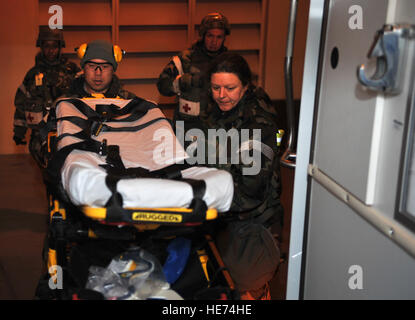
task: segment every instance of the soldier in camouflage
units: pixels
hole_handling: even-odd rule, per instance
[[[211,13],[202,19],[200,26],[199,33],[200,39],[188,49],[173,57],[163,70],[158,79],[157,86],[160,93],[165,96],[172,96],[177,95],[179,98],[178,106],[175,110],[174,115],[175,122],[179,120],[184,121],[185,130],[192,128],[201,128],[200,119],[205,118],[207,114],[206,109],[208,97],[208,82],[204,79],[210,62],[221,53],[227,50],[224,44],[226,36],[230,34],[230,26],[226,17],[219,13]]]
[[[277,115],[270,99],[263,89],[257,88],[251,84],[251,72],[249,66],[243,57],[234,53],[224,53],[214,60],[208,74],[210,81],[211,102],[209,107],[210,113],[204,124],[206,132],[204,136],[209,137],[208,129],[223,129],[227,132],[233,131],[238,133],[240,143],[237,149],[229,148],[232,143],[230,135],[225,144],[219,142],[215,139],[208,139],[206,149],[208,158],[213,156],[209,152],[209,145],[214,145],[211,149],[216,151],[216,161],[214,166],[227,171],[231,173],[234,181],[234,196],[231,207],[230,212],[235,214],[238,218],[228,231],[240,228],[248,228],[251,222],[266,227],[260,230],[273,226],[274,231],[280,231],[282,225],[283,211],[280,201],[281,188],[280,183],[280,173],[277,142],[276,138],[277,128]],[[255,258],[247,257],[242,254],[238,257],[236,251],[244,252],[245,246],[256,246],[256,242],[232,243],[233,236],[238,237],[233,234],[223,238],[229,240],[218,242],[218,246],[224,253],[223,258],[228,261],[231,274],[237,274],[234,279],[243,289],[245,295],[256,298],[268,291],[263,288],[269,280],[279,262],[279,250],[275,245],[273,250],[267,252],[264,256],[268,255],[267,262],[262,265],[257,263],[255,271],[243,268],[254,263]],[[227,161],[221,163],[219,157],[224,150],[227,155]],[[255,272],[264,274],[268,272],[268,278],[255,278]],[[239,159],[236,163],[232,158],[232,153],[236,151]],[[233,246],[241,250],[226,251],[226,246]],[[244,154],[249,153],[248,161],[244,160]],[[249,133],[244,140],[243,130]],[[245,286],[247,282],[255,287]],[[258,252],[265,249],[258,247]],[[255,134],[255,130],[261,134]]]
[[[40,137],[38,124],[45,117],[53,103],[58,97],[66,93],[70,86],[72,81],[80,70],[76,65],[61,55],[61,48],[65,47],[65,43],[61,30],[52,30],[48,28],[40,30],[36,44],[42,50],[36,55],[35,62],[35,66],[28,71],[22,83],[17,90],[14,103],[16,108],[14,116],[14,134],[13,139],[17,145],[22,145],[26,144],[25,137],[28,127],[32,130],[29,145],[29,151],[39,166],[44,168],[45,164],[45,143]]]
[[[259,164],[245,163],[241,160],[238,164],[231,162],[230,144],[222,145],[216,139],[209,141],[205,150],[209,150],[209,144],[215,144],[216,158],[215,166],[228,171],[232,174],[235,184],[235,191],[231,211],[256,216],[260,215],[268,209],[278,207],[280,194],[278,150],[276,136],[278,130],[276,113],[270,99],[263,89],[252,85],[250,81],[251,75],[249,67],[245,60],[239,55],[231,53],[225,53],[216,59],[208,76],[211,78],[211,87],[212,99],[209,106],[210,114],[204,123],[206,133],[205,137],[209,136],[208,129],[224,129],[228,132],[232,129],[236,129],[240,138],[244,136],[240,133],[245,129],[249,134],[249,140],[241,143],[237,151],[242,155],[246,151],[251,152],[255,151],[262,156],[255,160],[260,160],[260,165],[257,170],[252,171],[242,170]],[[225,152],[228,156],[226,163],[219,163],[219,156]],[[260,142],[253,135],[255,129],[260,131]]]

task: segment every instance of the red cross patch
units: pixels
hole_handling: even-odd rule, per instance
[[[199,116],[200,110],[200,103],[183,99],[184,98],[179,98],[179,111],[184,114],[194,116]]]
[[[187,103],[184,105],[182,106],[184,107],[182,107],[185,112],[188,113],[191,109]]]
[[[25,114],[25,118],[27,122],[27,124],[32,125],[36,125],[42,120],[42,116],[43,118],[42,112],[30,112],[26,111]]]
[[[27,121],[28,119],[30,123],[32,123],[34,119],[34,117],[29,113],[27,117]]]

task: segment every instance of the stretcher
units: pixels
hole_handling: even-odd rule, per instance
[[[101,142],[106,140],[107,145],[118,145],[121,159],[126,168],[139,167],[152,171],[156,171],[176,163],[183,162],[188,157],[178,140],[175,136],[170,124],[159,108],[152,108],[136,120],[127,122],[128,128],[141,127],[136,131],[122,131],[126,124],[125,122],[113,122],[109,121],[95,125],[100,131],[94,138]],[[225,211],[229,209],[233,193],[233,181],[229,173],[212,168],[200,167],[192,167],[181,171],[182,180],[151,178],[151,173],[147,177],[131,179],[121,179],[118,183],[117,190],[122,195],[125,207],[188,207],[193,197],[192,187],[182,179],[204,180],[206,187],[203,199],[208,207],[213,207],[220,211]],[[74,204],[96,207],[103,207],[110,197],[111,193],[106,186],[105,179],[108,172],[101,166],[106,164],[105,158],[96,153],[74,150],[68,157],[62,168],[62,183]],[[58,136],[79,132],[79,127],[71,121],[72,117],[78,117],[84,119],[85,115],[69,101],[63,101],[57,105],[56,115],[58,119],[70,119],[57,121],[57,130]],[[84,102],[94,111],[96,105],[113,105],[117,103],[124,107],[133,101],[123,100],[119,102],[114,99],[89,99]],[[58,150],[75,143],[81,139],[70,135],[58,141]],[[113,131],[108,128],[118,129],[121,131]]]
[[[69,247],[77,243],[85,244],[94,239],[127,242],[137,245],[149,238],[147,232],[151,233],[150,238],[164,239],[174,237],[183,232],[188,233],[208,221],[216,220],[219,214],[229,210],[233,195],[233,181],[230,174],[222,170],[200,166],[190,166],[186,164],[187,154],[174,134],[170,122],[155,105],[145,100],[137,98],[131,100],[86,98],[82,99],[62,99],[56,104],[55,113],[51,112],[45,129],[48,133],[49,162],[44,176],[49,198],[50,223],[45,254],[51,278],[55,279],[56,273],[52,266],[57,265],[69,270],[76,259],[71,256]],[[217,261],[217,250],[212,250],[211,236],[202,232],[202,236],[209,252],[213,253],[211,261]],[[227,274],[222,277],[231,291],[235,289]],[[85,273],[81,281],[73,280],[71,285],[79,287],[85,280]],[[220,261],[214,264],[220,268],[222,273],[227,273]],[[202,260],[199,259],[206,278],[209,278]],[[69,278],[74,278],[72,273]]]

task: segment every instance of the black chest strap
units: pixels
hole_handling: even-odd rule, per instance
[[[203,199],[203,197],[206,191],[206,184],[204,180],[186,179],[182,177],[181,171],[189,167],[187,164],[176,164],[154,171],[150,171],[144,168],[139,167],[131,168],[125,168],[122,163],[122,161],[116,151],[116,147],[107,154],[107,165],[101,165],[106,169],[107,173],[105,182],[112,194],[105,206],[107,209],[107,221],[125,221],[125,219],[130,219],[130,214],[123,209],[123,200],[122,196],[117,190],[117,185],[120,180],[125,179],[143,178],[160,179],[167,179],[185,182],[191,186],[193,193],[193,199],[190,205],[194,212],[195,217],[207,211],[207,207]]]

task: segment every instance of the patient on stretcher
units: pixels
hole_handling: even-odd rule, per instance
[[[139,207],[157,208],[168,207],[189,207],[197,191],[208,207],[214,207],[220,212],[226,212],[230,207],[233,195],[233,181],[230,173],[216,168],[180,166],[188,156],[175,135],[168,120],[156,105],[139,98],[129,100],[119,99],[100,99],[87,98],[83,99],[63,99],[56,104],[57,134],[57,147],[58,153],[66,149],[70,150],[65,159],[60,171],[62,184],[73,204],[82,206],[101,207],[106,205],[114,192],[108,186],[108,176],[114,172],[113,164],[108,164],[108,156],[96,149],[72,147],[89,141],[95,145],[108,146],[118,146],[120,165],[131,172],[139,168],[143,174],[139,174],[134,177],[122,177],[115,181],[116,192],[121,195],[124,207],[134,208]],[[171,168],[177,163],[180,177],[158,174],[166,168]],[[204,188],[195,189],[194,182],[203,182]]]

